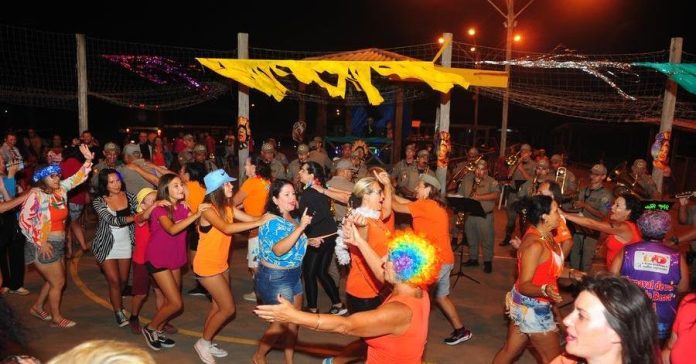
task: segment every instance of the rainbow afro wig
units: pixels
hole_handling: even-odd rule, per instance
[[[393,263],[396,276],[402,282],[416,286],[425,286],[435,281],[438,277],[441,263],[435,246],[426,239],[410,231],[398,233],[388,243],[388,260]]]

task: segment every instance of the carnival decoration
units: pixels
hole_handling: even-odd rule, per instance
[[[671,131],[665,131],[657,134],[654,142],[651,148],[651,154],[653,158],[653,166],[658,169],[663,170],[669,166],[669,162],[668,158],[670,146]]]
[[[304,140],[306,127],[307,125],[305,121],[297,121],[293,124],[292,131],[292,138],[297,144],[303,143]]]
[[[249,148],[251,137],[250,121],[247,117],[243,116],[238,116],[237,123],[237,136],[239,148],[240,150]]]
[[[449,163],[449,154],[451,150],[451,146],[450,133],[446,131],[439,131],[439,140],[437,156],[437,164],[438,168],[447,168]]]

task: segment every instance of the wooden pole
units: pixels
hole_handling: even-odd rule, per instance
[[[306,111],[306,103],[304,99],[304,96],[300,96],[300,99],[298,103],[298,121],[302,121],[307,122]],[[299,83],[299,87],[300,93],[304,94],[304,93],[306,89],[306,85],[302,83]]]
[[[436,131],[436,136],[438,135],[437,131],[445,131],[449,132],[450,118],[450,104],[451,92],[441,95],[439,111],[439,127]],[[446,44],[448,44],[442,55],[441,64],[444,67],[451,67],[452,55],[452,41],[453,37],[452,33],[446,33],[442,36]],[[441,193],[444,197],[446,193],[446,182],[447,166],[442,167],[438,166],[436,172],[437,177],[442,187]],[[438,146],[433,146],[435,151],[438,151]]]
[[[345,105],[345,110],[344,131],[344,136],[348,136],[352,135],[352,132],[351,128],[352,124],[352,110],[351,106],[347,105]]]
[[[669,77],[666,82],[661,117],[660,132],[671,131],[674,117],[677,91],[677,84]],[[683,38],[679,37],[676,37],[671,39],[669,63],[680,64],[681,62]],[[663,171],[657,168],[653,168],[652,177],[656,184],[659,192],[662,193],[663,177]]]
[[[515,25],[514,0],[506,0],[507,4],[506,39],[506,58],[505,71],[510,77],[510,66],[507,62],[511,60],[512,53],[513,29]],[[510,81],[508,81],[508,86],[505,90],[503,95],[502,110],[502,119],[501,126],[500,145],[499,156],[504,157],[506,153],[509,106],[509,93]]]
[[[316,123],[316,127],[314,131],[314,136],[320,136],[325,137],[327,129],[327,112],[328,104],[323,101],[317,104],[318,109]]]
[[[84,34],[76,34],[77,50],[77,65],[78,87],[78,107],[79,129],[80,133],[89,129],[88,114],[88,82],[87,75],[86,52],[86,39]]]
[[[398,88],[396,95],[396,102],[395,119],[392,126],[394,131],[393,140],[391,161],[390,161],[392,165],[396,163],[399,160],[403,142],[403,125],[404,103],[404,93],[402,88]]]
[[[250,107],[249,106],[249,88],[241,83],[238,83],[238,116],[243,116],[249,118],[249,124],[253,126],[253,122],[249,116]],[[238,33],[237,39],[238,59],[249,59],[248,40],[248,33]],[[248,147],[238,151],[239,175],[239,183],[240,187],[245,178],[245,169],[244,167],[246,160],[249,156],[249,150]]]

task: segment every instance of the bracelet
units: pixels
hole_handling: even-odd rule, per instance
[[[543,284],[541,287],[541,292],[544,297],[549,297],[546,291],[546,290],[548,286],[548,284]]]
[[[314,328],[314,330],[318,330],[319,327],[321,322],[321,314],[317,314],[317,319],[316,324]]]

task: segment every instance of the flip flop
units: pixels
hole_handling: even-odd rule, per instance
[[[57,322],[52,322],[50,326],[52,327],[59,328],[70,328],[75,326],[76,324],[77,323],[68,319],[63,318],[61,321]]]
[[[36,309],[35,307],[31,307],[30,310],[30,314],[35,317],[43,321],[50,321],[52,320],[52,316],[47,312],[42,310]]]

